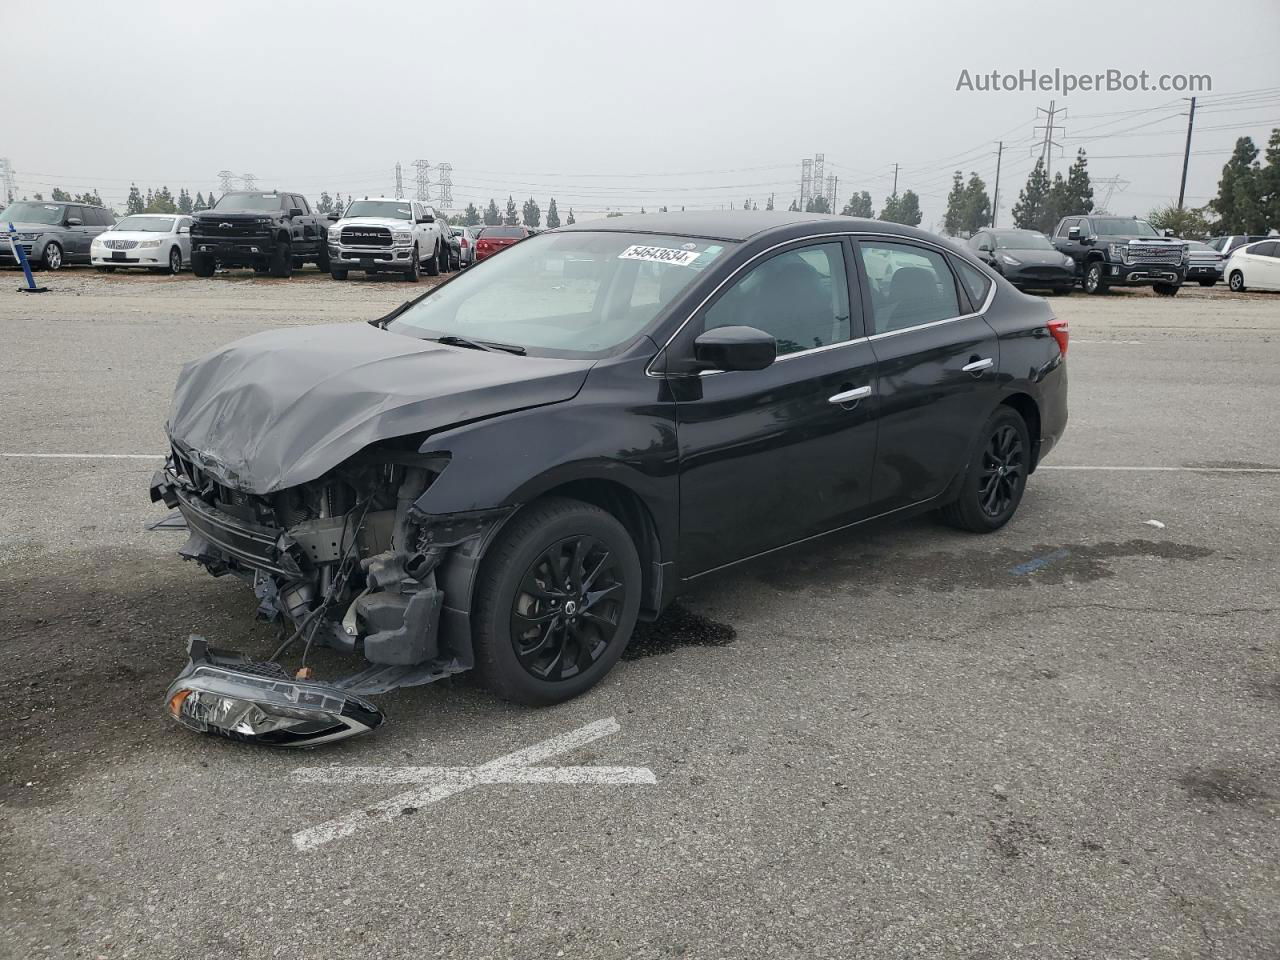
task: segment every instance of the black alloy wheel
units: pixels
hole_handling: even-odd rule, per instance
[[[1152,288],[1156,294],[1162,296],[1175,296],[1180,288],[1180,284],[1170,283],[1155,283]]]
[[[278,278],[288,278],[292,276],[294,267],[290,242],[278,242],[271,258],[269,270],[271,276]]]
[[[620,576],[619,562],[606,545],[594,537],[585,534],[559,540],[543,551],[523,576],[513,602],[510,629],[517,659],[527,672],[542,680],[566,680],[593,666],[617,635],[625,588]]]
[[[1001,528],[1012,518],[1022,499],[1031,465],[1031,444],[1026,424],[1019,412],[1007,405],[999,405],[982,428],[956,499],[941,509],[942,519],[950,525],[973,532],[988,533]]]
[[[587,691],[614,666],[629,641],[640,609],[641,564],[638,550],[625,525],[601,507],[573,499],[557,497],[534,502],[513,515],[486,550],[476,584],[472,621],[476,671],[482,682],[501,698],[530,706],[560,703]]]

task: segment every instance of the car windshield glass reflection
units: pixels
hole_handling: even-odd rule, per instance
[[[171,231],[174,223],[174,218],[135,216],[125,218],[112,228],[116,231],[167,233]]]
[[[1116,220],[1100,219],[1095,221],[1094,225],[1098,235],[1152,237],[1159,237],[1163,235],[1144,220]]]
[[[65,208],[59,204],[51,204],[28,202],[20,202],[9,205],[0,215],[0,223],[34,223],[54,225],[62,223]]]
[[[1048,239],[1041,234],[1035,232],[1008,231],[992,233],[996,249],[1023,250],[1051,250],[1055,249]]]
[[[402,203],[383,201],[366,201],[362,200],[351,203],[344,214],[346,218],[364,217],[379,217],[404,220],[412,219],[412,213],[409,205]]]
[[[392,331],[430,339],[447,336],[523,346],[531,353],[565,356],[600,354],[631,340],[644,331],[664,308],[731,244],[673,236],[617,233],[572,232],[531,238],[514,245],[435,290],[388,325]]]
[[[281,209],[281,202],[278,194],[229,194],[218,200],[213,209],[219,212],[238,212],[275,211]]]

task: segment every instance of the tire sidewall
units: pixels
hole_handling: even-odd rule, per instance
[[[1087,266],[1083,280],[1083,285],[1085,292],[1095,294],[1100,293],[1104,290],[1103,275],[1103,267],[1099,261],[1093,261]],[[1091,287],[1090,278],[1096,274],[1096,280]]]
[[[603,511],[583,503],[581,510],[559,512],[530,527],[515,516],[488,551],[478,587],[474,632],[477,648],[477,665],[488,686],[505,699],[533,705],[549,705],[576,697],[597,683],[616,663],[629,643],[639,611],[641,587],[641,566],[635,545],[623,525]],[[614,639],[598,660],[579,675],[564,681],[543,681],[529,674],[516,657],[510,629],[511,612],[519,584],[538,556],[554,542],[585,533],[602,541],[619,559],[628,589]]]
[[[181,250],[176,246],[170,249],[169,260],[169,272],[172,276],[181,273],[182,265]],[[175,270],[174,264],[176,254],[177,265]]]
[[[1014,408],[1001,404],[989,417],[979,434],[972,452],[969,466],[960,495],[960,507],[974,523],[973,527],[988,531],[995,531],[1006,525],[1016,514],[1026,490],[1032,455],[1029,432],[1023,417]],[[1007,424],[1013,426],[1018,432],[1024,451],[1023,473],[1022,480],[1010,508],[998,518],[992,518],[982,510],[978,501],[984,452],[991,438],[998,428]]]
[[[1243,275],[1241,271],[1237,270],[1230,275],[1229,282],[1229,289],[1234,292],[1242,292],[1245,288]]]
[[[60,244],[55,241],[50,241],[46,246],[42,258],[42,264],[46,270],[56,271],[61,269],[65,262],[65,254]],[[56,251],[56,260],[50,256],[51,251]]]

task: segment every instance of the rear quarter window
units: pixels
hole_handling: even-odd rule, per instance
[[[980,310],[984,304],[992,283],[991,279],[978,269],[960,258],[952,258],[952,263],[975,311]]]

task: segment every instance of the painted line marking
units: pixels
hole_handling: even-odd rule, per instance
[[[1144,341],[1134,340],[1093,339],[1070,337],[1070,344],[1109,344],[1132,345],[1140,345]]]
[[[165,454],[125,454],[103,453],[18,453],[0,452],[0,458],[13,459],[123,459],[164,460]]]
[[[612,716],[474,767],[302,767],[293,772],[295,782],[328,785],[344,783],[384,784],[414,784],[419,787],[292,835],[295,847],[305,852],[351,835],[364,828],[398,819],[408,810],[416,810],[484,784],[564,784],[651,785],[658,781],[648,767],[536,767],[532,766],[616,733],[622,728]]]
[[[1015,575],[1026,575],[1042,568],[1057,560],[1066,558],[1070,555],[1070,551],[1063,548],[1030,560],[1012,567],[1009,572]]]

